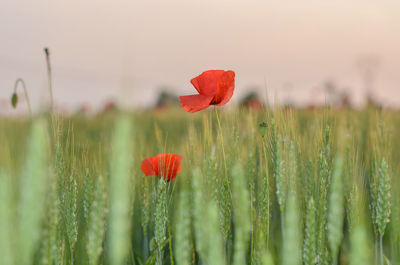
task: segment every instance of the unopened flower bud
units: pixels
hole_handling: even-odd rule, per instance
[[[15,108],[16,108],[18,101],[18,97],[16,93],[14,92],[12,95],[11,99],[11,103],[14,109]]]
[[[259,131],[262,137],[264,137],[265,133],[266,133],[267,125],[265,122],[263,122],[259,124]]]

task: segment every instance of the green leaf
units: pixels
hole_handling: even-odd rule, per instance
[[[156,245],[154,250],[153,248],[153,250],[151,256],[148,258],[145,264],[146,265],[151,265],[155,264],[157,255],[158,254],[157,247]],[[162,250],[169,242],[171,237],[169,237],[163,241],[159,247]],[[155,240],[153,238],[152,241],[154,240],[154,244],[155,244]]]
[[[154,265],[156,260],[156,255],[151,255],[153,256],[150,256],[148,260],[147,260],[145,265]]]

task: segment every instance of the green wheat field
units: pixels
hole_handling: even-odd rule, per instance
[[[96,265],[148,264],[205,265],[282,264],[286,265],[315,264],[400,264],[400,116],[398,112],[369,108],[358,110],[334,109],[328,108],[312,111],[276,108],[258,111],[224,107],[191,114],[175,108],[164,111],[112,111],[92,116],[78,115],[64,117],[53,114],[43,114],[30,118],[0,118],[0,265],[55,264]],[[160,153],[182,154],[182,169],[174,180],[167,182],[154,176],[145,176],[141,169],[142,160]]]

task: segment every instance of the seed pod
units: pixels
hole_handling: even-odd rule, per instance
[[[259,131],[262,137],[264,137],[265,134],[267,129],[267,124],[264,122],[263,122],[259,124]]]

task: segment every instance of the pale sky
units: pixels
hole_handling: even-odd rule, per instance
[[[155,1],[122,0],[1,0],[0,5],[0,104],[9,98],[15,78],[22,77],[26,81],[33,103],[37,107],[41,99],[47,100],[46,69],[43,51],[44,46],[50,47],[54,79],[54,96],[58,105],[72,109],[87,101],[95,107],[111,98],[132,106],[144,106],[153,102],[160,87],[168,87],[180,95],[195,93],[189,81],[204,70],[213,69],[233,69],[236,73],[236,89],[233,101],[237,101],[250,87],[259,87],[261,95],[266,85],[272,98],[275,94],[281,102],[289,97],[293,100],[302,103],[310,100],[323,101],[325,96],[319,89],[327,80],[332,80],[341,88],[351,89],[356,102],[360,103],[364,92],[361,74],[357,62],[363,55],[372,55],[380,60],[376,70],[375,95],[387,105],[400,104],[400,0],[337,0],[333,1],[317,0],[298,1],[236,0],[225,1],[209,0],[198,1],[184,0]]]

